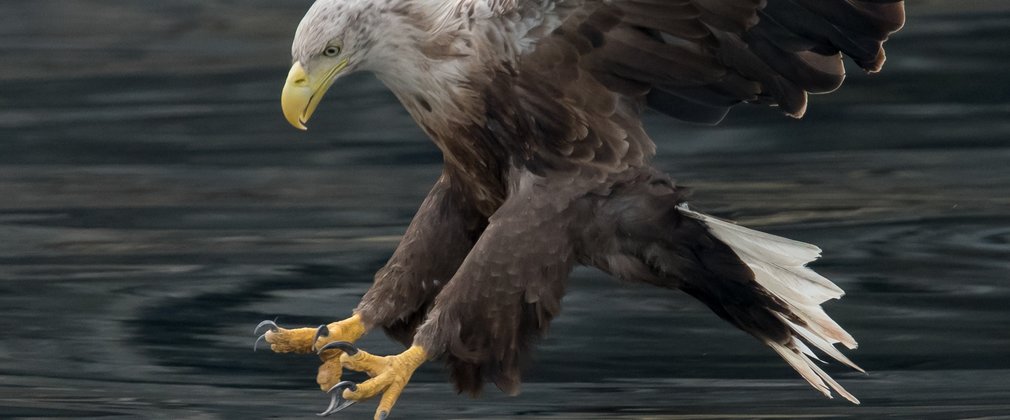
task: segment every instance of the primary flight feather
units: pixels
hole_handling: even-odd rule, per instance
[[[372,71],[394,94],[443,153],[444,169],[392,256],[350,318],[313,329],[283,329],[268,321],[264,338],[275,352],[317,352],[324,358],[317,382],[333,396],[325,415],[358,401],[382,394],[376,418],[385,418],[416,367],[430,359],[445,359],[458,390],[476,394],[487,380],[509,393],[519,392],[520,369],[532,343],[559,312],[566,280],[574,265],[591,265],[622,279],[682,290],[703,302],[722,318],[767,344],[817,390],[859,402],[814,363],[814,349],[858,370],[833,344],[854,348],[857,342],[822,310],[819,304],[844,294],[837,286],[804,266],[821,254],[814,246],[751,230],[687,209],[683,191],[649,165],[656,148],[639,119],[647,107],[685,121],[717,124],[738,103],[774,105],[790,116],[802,117],[810,93],[831,92],[844,80],[843,54],[868,72],[879,71],[884,62],[883,42],[905,22],[902,0],[316,0],[299,26],[292,46],[293,64],[282,93],[283,114],[292,125],[303,130],[334,81],[354,71]],[[410,347],[399,355],[378,358],[349,344],[376,327]],[[342,368],[366,371],[374,378],[360,384],[340,381]]]

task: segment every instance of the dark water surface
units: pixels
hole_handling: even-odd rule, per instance
[[[309,1],[190,1],[140,2],[41,0],[0,4],[0,418],[311,418],[326,402],[314,383],[316,360],[251,351],[252,325],[277,315],[285,325],[315,325],[346,316],[389,254],[439,170],[440,156],[384,89],[367,75],[340,83],[323,104],[309,134],[297,133],[283,122],[277,101],[286,68],[289,35]],[[820,397],[771,351],[722,322],[698,303],[680,294],[614,282],[588,269],[575,272],[562,314],[539,350],[522,395],[511,399],[491,389],[479,401],[455,395],[437,363],[422,367],[394,412],[394,418],[625,418],[680,419],[741,418],[1010,418],[1010,41],[1010,11],[998,2],[977,2],[983,11],[919,1],[906,29],[889,44],[890,61],[880,76],[856,75],[835,95],[813,97],[809,117],[798,122],[761,108],[738,109],[719,128],[697,127],[649,117],[660,151],[656,164],[696,190],[694,207],[823,247],[826,256],[814,266],[849,292],[827,310],[862,343],[851,357],[870,372],[866,377],[831,365],[828,370],[864,402],[862,407]],[[378,353],[397,349],[378,332],[360,343]],[[355,405],[337,418],[368,418],[375,403]]]

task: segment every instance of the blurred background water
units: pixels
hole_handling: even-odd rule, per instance
[[[309,133],[295,132],[282,119],[277,98],[288,66],[290,37],[310,0],[175,0],[171,1],[35,0],[0,4],[0,418],[80,417],[109,418],[309,418],[327,402],[314,383],[316,360],[251,351],[251,326],[275,315],[283,325],[315,325],[346,316],[385,260],[439,171],[441,157],[386,91],[370,75],[355,76],[339,84],[323,103]],[[823,247],[826,256],[814,266],[849,292],[827,311],[859,339],[861,348],[849,354],[870,373],[864,376],[832,366],[829,371],[864,402],[861,407],[821,398],[770,351],[684,295],[616,282],[588,269],[575,271],[561,317],[539,349],[522,395],[512,399],[490,389],[479,401],[454,394],[438,364],[422,367],[394,412],[394,418],[910,418],[1010,418],[1010,71],[1010,6],[1004,0],[949,2],[910,1],[908,26],[888,44],[889,60],[883,73],[869,77],[855,71],[840,92],[813,98],[808,116],[799,122],[759,107],[737,108],[719,128],[693,126],[650,115],[648,125],[661,150],[655,164],[696,190],[693,207]],[[397,349],[378,332],[361,343],[379,353]],[[375,404],[359,404],[339,417],[368,418]]]

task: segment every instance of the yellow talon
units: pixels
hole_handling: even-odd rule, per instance
[[[346,342],[354,342],[366,333],[366,329],[359,316],[356,314],[347,319],[316,328],[285,329],[280,327],[273,321],[263,321],[256,329],[257,333],[262,327],[268,327],[268,331],[259,338],[270,344],[271,350],[278,353],[304,353],[315,352],[331,342],[339,341]],[[340,356],[344,353],[338,349],[318,352],[323,362],[318,371],[316,381],[325,392],[341,381],[342,369]]]
[[[271,350],[277,353],[306,353],[311,352],[312,340],[315,335],[316,329],[312,328],[285,329],[277,326],[276,330],[267,331],[263,336],[265,340],[270,346]]]
[[[382,394],[375,416],[375,420],[385,420],[389,414],[415,370],[426,361],[428,356],[424,349],[419,346],[415,345],[398,355],[381,357],[372,355],[363,351],[352,354],[345,354],[341,356],[341,362],[344,368],[365,372],[372,378],[360,384],[354,389],[344,389],[341,396],[344,400],[361,401]]]
[[[314,352],[317,347],[333,341],[342,341],[353,342],[360,338],[365,332],[365,327],[356,313],[351,318],[328,324],[323,331],[327,332],[323,334],[320,328],[308,328],[288,329],[282,328],[269,321],[259,324],[271,327],[262,337],[270,346],[272,351],[279,353],[307,353]],[[339,356],[339,352],[322,355],[323,360]]]

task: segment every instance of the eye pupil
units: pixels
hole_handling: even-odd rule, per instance
[[[331,57],[338,55],[340,52],[340,48],[336,47],[328,47],[324,52],[325,55]]]

